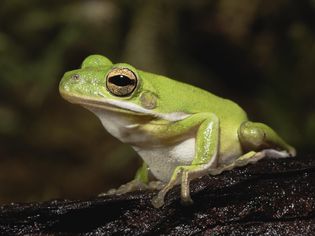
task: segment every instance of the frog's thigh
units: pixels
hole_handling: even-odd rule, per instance
[[[168,184],[158,193],[157,197],[154,198],[152,202],[155,207],[161,207],[164,203],[164,198],[167,192],[177,184],[181,182],[181,199],[183,203],[187,203],[192,202],[190,195],[189,184],[192,179],[202,176],[206,174],[208,169],[213,167],[217,165],[217,159],[219,136],[219,122],[218,117],[211,113],[204,113],[202,114],[196,114],[197,121],[199,116],[203,118],[200,122],[197,132],[196,137],[196,151],[195,156],[190,166],[180,166],[176,167],[170,180]]]
[[[238,131],[238,136],[244,150],[253,151],[259,151],[266,150],[260,155],[266,155],[274,157],[282,157],[295,156],[295,149],[284,142],[280,136],[272,129],[268,126],[262,123],[258,123],[247,121],[242,123]]]

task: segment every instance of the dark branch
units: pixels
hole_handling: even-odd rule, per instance
[[[167,197],[166,205],[160,209],[153,208],[149,201],[156,192],[136,192],[124,195],[95,198],[85,201],[57,200],[41,203],[20,204],[14,203],[1,207],[0,218],[0,231],[5,235],[28,234],[37,234],[41,233],[50,234],[91,234],[101,233],[106,235],[115,233],[132,235],[148,233],[161,234],[186,235],[196,233],[205,233],[209,235],[240,235],[244,234],[257,235],[267,234],[272,235],[310,235],[315,232],[315,157],[307,156],[300,156],[296,158],[276,160],[263,160],[255,164],[225,172],[218,176],[206,176],[191,183],[191,190],[194,204],[188,207],[182,206],[179,202],[179,188],[174,189]]]

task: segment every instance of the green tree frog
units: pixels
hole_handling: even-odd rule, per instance
[[[66,72],[60,83],[59,89],[62,96],[71,103],[79,104],[96,114],[107,131],[119,140],[132,146],[142,159],[144,164],[137,172],[135,179],[117,190],[116,193],[126,192],[144,185],[149,186],[149,174],[153,176],[163,184],[158,193],[152,200],[154,206],[159,207],[163,206],[166,193],[176,185],[181,184],[181,202],[186,203],[191,203],[190,190],[190,181],[208,174],[216,175],[225,170],[255,162],[265,157],[282,158],[295,156],[295,149],[289,145],[272,129],[264,124],[249,121],[244,110],[234,102],[224,99],[202,89],[158,75],[139,70],[128,64],[122,63],[114,64],[106,57],[99,55],[91,55],[84,60],[80,69]]]

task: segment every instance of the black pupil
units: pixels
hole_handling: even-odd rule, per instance
[[[108,81],[113,84],[117,86],[123,87],[124,86],[134,85],[135,83],[135,81],[131,79],[126,76],[122,75],[118,75],[110,77]]]

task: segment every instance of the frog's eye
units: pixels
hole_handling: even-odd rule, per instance
[[[106,78],[106,86],[110,93],[111,93],[116,96],[123,97],[130,95],[135,89],[137,85],[137,78],[135,74],[130,70],[126,68],[113,68],[108,74]]]

